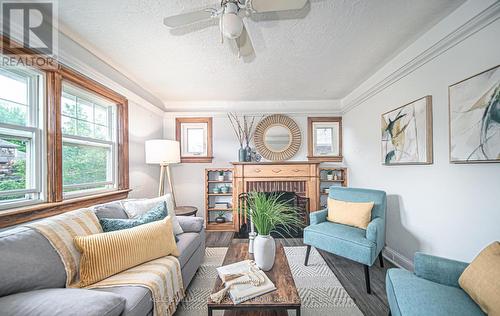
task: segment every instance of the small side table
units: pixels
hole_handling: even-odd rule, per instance
[[[178,206],[173,210],[175,210],[175,214],[178,216],[196,216],[197,211],[198,211],[197,207],[191,206]]]

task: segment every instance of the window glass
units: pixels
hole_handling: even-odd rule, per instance
[[[63,185],[88,184],[86,183],[106,182],[108,179],[108,162],[111,155],[110,148],[94,146],[81,145],[65,142],[63,145],[63,155],[64,159],[63,170]]]
[[[1,192],[16,190],[27,189],[26,159],[27,149],[30,143],[26,140],[21,140],[4,137],[0,137],[0,190]],[[11,196],[0,197],[1,200],[6,200],[11,198]],[[19,195],[19,198],[23,197],[25,195]]]
[[[0,123],[2,123],[27,126],[29,122],[28,107],[29,109],[29,90],[30,82],[29,78],[25,74],[24,76],[15,72],[2,69],[0,71]]]
[[[63,194],[84,194],[98,190],[104,190],[117,187],[115,177],[117,165],[116,152],[116,105],[93,95],[88,92],[68,84],[63,84],[62,116],[63,148],[62,156],[63,160]]]
[[[44,176],[42,172],[41,155],[43,146],[42,131],[43,126],[42,121],[41,101],[40,88],[43,78],[42,74],[23,68],[14,68],[10,69],[0,69],[0,209],[19,206],[25,204],[33,203],[43,200],[42,191]]]

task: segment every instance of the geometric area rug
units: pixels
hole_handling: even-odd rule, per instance
[[[302,302],[301,315],[308,316],[322,316],[337,315],[342,316],[363,315],[319,253],[313,247],[311,251],[308,266],[304,266],[306,246],[299,247],[284,247],[290,268]],[[206,248],[204,261],[186,290],[186,297],[179,303],[175,316],[207,316],[207,309],[206,305],[217,276],[216,268],[222,265],[223,260],[227,251],[227,247]],[[214,316],[224,315],[222,311],[214,311]],[[296,315],[294,311],[289,311],[290,316]]]

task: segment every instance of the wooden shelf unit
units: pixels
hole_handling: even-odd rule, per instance
[[[205,171],[205,223],[207,231],[236,231],[236,220],[238,216],[234,207],[235,203],[234,193],[234,172],[233,168],[207,168]],[[225,211],[227,219],[225,223],[216,223],[215,220],[216,215],[215,212]],[[229,186],[229,192],[225,193],[213,193],[213,187],[223,186],[221,185]],[[225,208],[215,208],[214,205],[216,202],[229,203],[231,207]],[[217,180],[220,171],[224,171],[224,180]]]
[[[324,188],[328,188],[331,186],[337,186],[348,187],[348,178],[347,173],[348,169],[345,167],[337,167],[331,166],[333,167],[320,167],[319,170],[320,175],[319,176],[319,189],[318,187],[320,208],[322,209],[326,207],[327,201],[328,193],[324,192]],[[327,179],[327,175],[328,171],[332,171],[335,179],[329,180]]]

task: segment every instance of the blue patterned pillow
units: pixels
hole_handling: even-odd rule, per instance
[[[140,216],[132,219],[121,219],[101,218],[100,223],[102,227],[104,232],[108,232],[126,229],[131,228],[148,223],[160,220],[164,218],[168,215],[167,209],[166,202],[161,202],[156,206],[151,209],[147,212]]]

